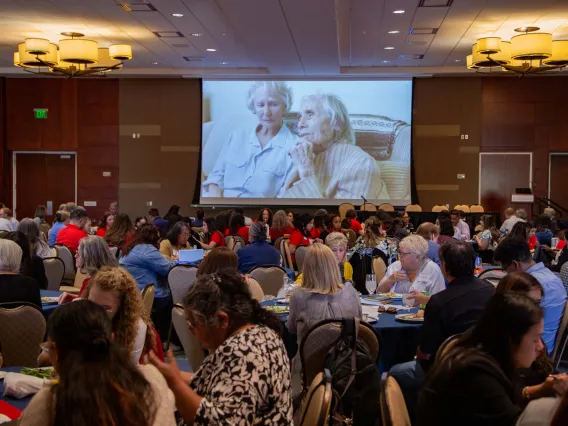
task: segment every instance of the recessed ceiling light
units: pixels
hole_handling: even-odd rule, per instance
[[[390,63],[390,61],[388,60],[383,60],[380,62],[385,63]]]
[[[366,31],[362,31],[361,33],[362,35],[366,35],[368,33]]]
[[[153,61],[152,63],[153,65],[157,65],[160,63],[156,61]]]
[[[462,62],[462,60],[460,59],[455,59],[454,62]]]
[[[220,62],[221,65],[227,65],[230,63],[228,62]]]
[[[397,34],[401,31],[396,30],[392,30],[394,31],[389,31],[388,34]]]
[[[216,52],[217,50],[218,49],[209,48],[205,50],[209,51],[207,52]]]
[[[393,14],[401,14],[405,13],[405,10],[397,10],[393,11]]]
[[[222,33],[222,36],[226,36],[226,34],[224,33]]]
[[[182,17],[185,16],[181,13],[172,13],[172,16],[175,17]]]
[[[395,48],[391,46],[388,46],[383,49],[387,50],[394,50]]]
[[[200,33],[192,33],[191,36],[198,37],[202,36],[202,34]]]

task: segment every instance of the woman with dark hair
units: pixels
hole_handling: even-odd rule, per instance
[[[314,219],[312,215],[305,213],[295,219],[294,224],[295,229],[292,233],[290,237],[289,246],[292,259],[295,263],[295,256],[294,254],[297,248],[302,245],[310,245],[313,241],[311,238],[311,231],[314,225]]]
[[[440,234],[437,241],[440,245],[448,241],[452,240],[455,233],[450,217],[443,216],[439,216],[437,220],[440,230]]]
[[[272,211],[268,208],[264,208],[260,210],[258,218],[258,221],[263,223],[270,227],[272,226],[273,219],[273,215]]]
[[[64,210],[60,210],[56,212],[53,225],[48,233],[48,246],[53,247],[56,243],[57,236],[60,230],[66,227],[70,220],[70,216],[68,211]]]
[[[325,218],[324,227],[319,236],[320,239],[325,242],[327,236],[332,233],[336,232],[343,233],[341,225],[341,219],[339,214],[330,214]],[[315,223],[315,218],[314,221]]]
[[[554,235],[550,229],[551,225],[551,220],[548,215],[542,214],[537,217],[535,225],[536,225],[536,230],[535,235],[541,245],[551,247],[552,245],[552,239]]]
[[[153,366],[137,366],[132,363],[127,349],[113,341],[111,320],[105,309],[90,301],[82,300],[59,307],[49,318],[47,325],[49,356],[58,376],[58,380],[43,388],[32,399],[19,420],[19,425],[104,426],[175,426],[173,398],[162,376]]]
[[[230,219],[234,211],[230,210],[226,210],[221,212],[215,216],[215,220],[216,230],[220,232],[223,236],[225,236],[229,235],[229,231]]]
[[[168,260],[178,260],[180,250],[188,250],[192,249],[188,241],[190,234],[189,226],[184,222],[180,221],[175,224],[168,232],[165,238],[160,242],[160,253]]]
[[[14,241],[22,249],[22,256],[20,268],[20,274],[26,276],[33,278],[38,282],[39,288],[44,290],[47,289],[48,283],[42,258],[31,252],[29,241],[25,234],[19,231],[14,232],[10,232],[3,237],[6,240]]]
[[[144,216],[139,216],[141,217],[136,217],[134,224],[135,229],[137,229],[141,226],[148,223],[148,221],[146,217]]]
[[[196,212],[196,219],[192,221],[191,226],[201,228],[203,225],[205,214],[203,210],[204,209],[199,208]]]
[[[100,221],[99,220],[98,228],[96,234],[96,236],[100,236],[100,237],[104,238],[107,232],[111,229],[114,222],[115,216],[111,213],[107,211],[103,215]]]
[[[38,226],[38,227],[42,224],[46,223],[47,217],[47,210],[45,205],[38,205],[36,208],[34,217],[34,221]]]
[[[151,355],[150,360],[163,374],[176,398],[178,412],[186,424],[205,425],[245,425],[289,425],[293,423],[290,372],[289,360],[280,334],[281,322],[274,314],[262,308],[256,300],[252,299],[247,285],[238,273],[220,273],[200,276],[190,288],[184,299],[184,304],[188,328],[210,353],[188,384],[183,379],[172,353],[168,352],[169,364],[162,363]]]
[[[287,235],[291,235],[294,230],[294,226],[287,213],[283,210],[278,210],[274,215],[272,219],[272,224],[270,228],[270,239],[274,242],[280,237]]]
[[[230,219],[230,225],[228,231],[228,235],[235,236],[239,236],[244,239],[246,245],[249,243],[249,227],[245,225],[245,216],[240,213],[233,213]]]
[[[406,229],[404,221],[399,217],[397,217],[392,220],[387,230],[387,236],[397,238],[401,240],[409,235],[409,231]]]
[[[164,219],[169,221],[169,220],[172,216],[176,217],[181,215],[179,215],[180,206],[174,205],[172,205],[169,209],[164,217],[163,216]]]
[[[216,247],[225,247],[225,242],[224,235],[218,230],[217,225],[216,218],[207,218],[203,223],[204,241],[199,240],[195,237],[193,237],[193,241],[200,245],[202,249],[210,250]]]
[[[347,211],[345,216],[349,223],[349,228],[353,230],[357,235],[363,235],[363,228],[361,224],[357,219],[356,211],[354,209],[350,209]]]
[[[42,258],[49,257],[51,256],[51,251],[47,243],[44,238],[40,233],[40,229],[35,221],[29,218],[23,218],[20,222],[16,230],[25,234],[28,239],[30,246],[31,253],[33,253]]]
[[[482,228],[481,234],[474,236],[475,241],[477,242],[479,251],[494,250],[496,244],[500,237],[499,231],[495,225],[495,218],[491,215],[482,215],[479,222]]]
[[[434,365],[426,377],[420,394],[416,418],[418,426],[447,426],[451,425],[470,426],[486,425],[513,426],[522,411],[516,401],[515,388],[513,382],[517,369],[530,367],[544,348],[540,337],[543,331],[543,312],[540,306],[525,295],[513,293],[495,294],[490,300],[477,324],[457,339],[456,343],[437,356]]]
[[[123,252],[131,239],[133,238],[134,228],[131,219],[126,213],[119,213],[115,218],[112,226],[106,233],[104,238],[110,247],[118,247]]]

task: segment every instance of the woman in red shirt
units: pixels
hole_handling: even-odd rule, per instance
[[[117,247],[123,252],[126,246],[130,241],[133,237],[134,227],[130,218],[126,213],[120,213],[115,217],[113,225],[106,233],[104,238],[110,247]]]
[[[235,236],[239,236],[243,238],[246,244],[250,243],[249,242],[249,227],[245,225],[245,218],[243,214],[239,213],[233,213],[232,217],[231,215],[229,230],[230,228],[230,235]]]
[[[200,245],[204,249],[208,250],[212,249],[216,247],[225,247],[225,239],[222,233],[219,231],[217,229],[215,218],[206,218],[203,223],[203,231],[205,235],[205,242],[194,239],[194,241]]]
[[[113,214],[109,212],[105,212],[99,223],[99,226],[96,235],[104,238],[106,233],[112,226],[114,222],[114,216]]]
[[[361,237],[364,233],[361,223],[356,219],[356,211],[353,209],[351,209],[346,212],[346,217],[348,220],[350,225],[350,229],[352,229],[357,235],[361,235]]]
[[[277,240],[276,239],[285,235],[290,235],[294,232],[294,227],[287,214],[284,210],[278,210],[274,215],[272,219],[272,224],[270,228],[270,238],[273,242]]]
[[[314,217],[307,213],[295,220],[295,230],[291,233],[289,245],[292,261],[295,262],[295,256],[294,254],[297,248],[302,245],[310,245],[314,240],[310,238],[310,234],[313,228],[314,224]]]

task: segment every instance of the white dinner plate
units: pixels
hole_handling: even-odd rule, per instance
[[[395,316],[396,319],[403,322],[418,323],[423,323],[424,321],[424,317],[420,318],[414,318],[414,314],[410,314],[406,313],[408,314],[399,314]]]

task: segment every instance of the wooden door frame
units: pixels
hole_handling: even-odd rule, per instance
[[[17,163],[16,158],[18,154],[26,155],[27,154],[36,154],[59,155],[74,155],[74,201],[77,205],[77,151],[13,151],[12,154],[12,208],[14,216],[16,216],[17,206],[17,193],[16,189],[17,181],[17,169],[16,171]],[[57,211],[58,206],[54,206],[54,212]]]
[[[481,155],[529,155],[530,160],[529,161],[530,174],[529,175],[529,185],[527,186],[532,188],[533,176],[533,153],[529,151],[527,152],[479,152],[479,166],[478,189],[478,204],[481,205],[481,182],[482,176],[481,171],[482,159]]]
[[[549,152],[548,171],[548,188],[547,195],[550,200],[551,190],[551,167],[552,157],[553,155],[560,156],[568,156],[568,152],[564,151],[565,152],[559,151],[557,152]]]

